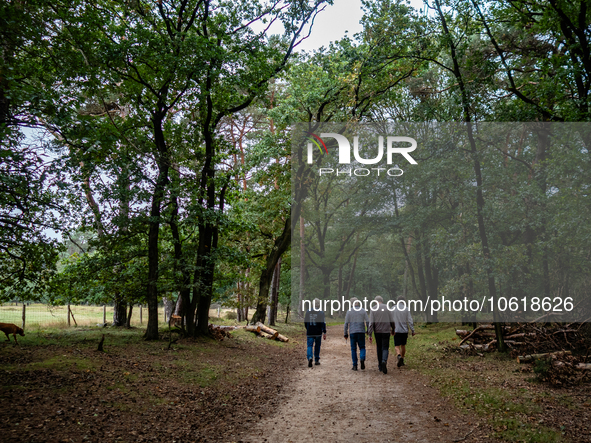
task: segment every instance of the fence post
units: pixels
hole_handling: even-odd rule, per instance
[[[23,302],[22,317],[22,328],[24,331],[25,327],[26,309],[26,304],[24,303]]]
[[[103,308],[103,326],[105,325],[106,321],[106,306],[104,303]]]
[[[140,324],[143,324],[143,320],[142,316],[143,306],[144,305],[140,304]]]

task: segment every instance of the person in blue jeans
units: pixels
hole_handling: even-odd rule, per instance
[[[312,367],[313,357],[315,361],[315,365],[319,365],[321,341],[323,337],[326,341],[326,332],[325,313],[321,309],[321,303],[319,299],[314,299],[312,306],[313,310],[306,311],[304,322],[307,334],[307,351],[308,367]]]
[[[365,366],[366,351],[365,346],[365,337],[367,333],[367,326],[369,322],[369,318],[367,313],[363,308],[361,302],[358,301],[356,297],[350,298],[351,304],[351,309],[346,313],[344,329],[344,333],[345,341],[350,336],[351,353],[353,364],[352,370],[357,371],[358,367],[357,347],[359,347],[359,357],[361,361],[361,369],[364,370]]]

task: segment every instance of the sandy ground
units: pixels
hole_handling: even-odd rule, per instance
[[[438,442],[471,441],[478,431],[465,438],[476,427],[467,418],[456,413],[451,405],[441,398],[422,376],[413,370],[411,340],[408,347],[405,367],[396,368],[395,349],[391,348],[387,374],[379,373],[375,346],[366,341],[367,353],[366,370],[353,371],[349,342],[345,343],[340,325],[328,329],[327,339],[321,344],[320,365],[308,369],[305,357],[305,343],[302,343],[302,366],[295,371],[291,392],[286,392],[276,414],[258,422],[249,436],[242,438],[244,442],[357,442]]]

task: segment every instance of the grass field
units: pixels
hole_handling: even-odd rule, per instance
[[[43,304],[31,304],[26,306],[25,325],[25,329],[54,328],[64,328],[68,326],[67,321],[67,306],[51,306]],[[70,305],[76,322],[71,319],[70,326],[96,326],[103,323],[103,306]],[[17,307],[13,304],[8,304],[0,305],[0,323],[11,323],[22,326],[22,318],[23,308],[20,302]],[[142,309],[143,322],[140,324],[140,306],[134,306],[132,314],[131,326],[136,327],[146,326],[148,316],[147,309],[144,305]],[[113,319],[113,306],[106,306],[106,322],[110,324]],[[164,327],[164,308],[159,306],[159,321]],[[217,318],[218,311],[213,309],[210,312],[210,317]],[[228,310],[221,310],[220,315],[222,320]],[[226,320],[225,323],[230,324],[234,324],[235,322]]]

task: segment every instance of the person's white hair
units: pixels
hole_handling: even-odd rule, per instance
[[[357,301],[359,300],[355,297],[351,297],[350,300],[351,304],[352,304],[356,301]]]
[[[380,303],[383,303],[383,299],[382,297],[378,295],[379,296],[374,297],[376,298],[374,299]]]
[[[321,310],[322,308],[322,303],[319,298],[316,298],[313,300],[312,307],[314,310],[317,309]],[[318,308],[315,307],[318,305]]]

